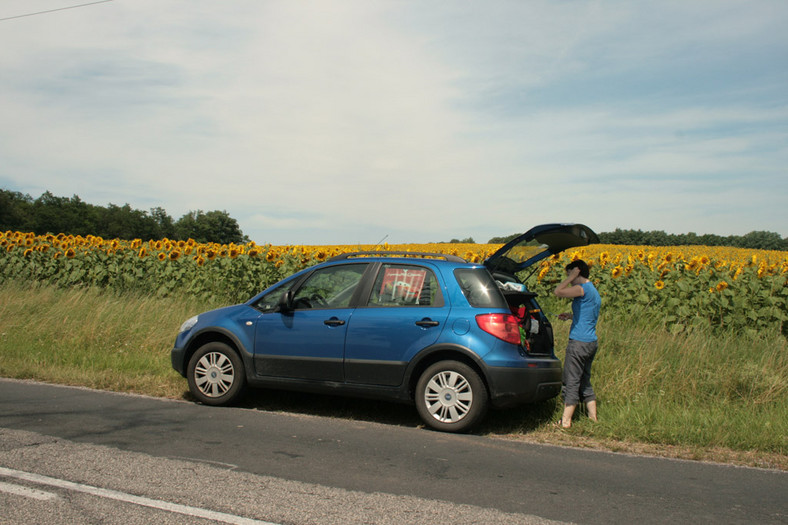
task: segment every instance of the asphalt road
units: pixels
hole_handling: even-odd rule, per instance
[[[0,379],[0,524],[35,523],[44,515],[47,523],[254,523],[302,524],[313,523],[538,523],[561,522],[587,523],[788,523],[788,472],[626,455],[532,444],[472,435],[450,435],[412,427],[240,408],[212,408],[191,403]]]

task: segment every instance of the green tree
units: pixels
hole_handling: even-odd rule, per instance
[[[765,231],[753,231],[740,238],[738,246],[744,248],[750,248],[770,250],[788,250],[788,240],[782,238],[778,233]]]
[[[155,207],[150,210],[150,214],[156,225],[156,231],[150,238],[171,238],[176,236],[175,224],[173,219],[162,207]]]
[[[33,199],[28,195],[3,189],[0,189],[0,230],[29,231],[33,229],[33,214],[32,209]]]
[[[248,238],[244,236],[236,220],[229,216],[226,211],[213,211],[205,212],[198,210],[188,212],[175,223],[176,236],[180,239],[186,239],[191,238],[199,242],[214,242],[222,244],[247,242]]]
[[[488,244],[505,244],[511,240],[523,234],[521,233],[516,233],[507,236],[499,237],[494,237],[488,240]]]

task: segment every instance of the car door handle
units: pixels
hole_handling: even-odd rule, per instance
[[[334,317],[324,321],[325,325],[334,327],[344,325],[346,321]]]
[[[415,324],[419,326],[424,328],[438,326],[440,323],[437,321],[432,320],[428,318],[425,318],[421,320],[416,322]]]

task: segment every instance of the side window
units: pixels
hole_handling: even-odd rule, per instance
[[[368,265],[368,263],[331,266],[319,269],[313,272],[295,293],[293,304],[296,309],[323,308],[343,308],[348,307],[357,286]]]
[[[257,309],[264,313],[275,311],[277,309],[280,300],[284,291],[288,289],[292,282],[288,282],[279,285],[267,293],[257,301],[254,305]]]
[[[480,268],[470,269],[472,268],[455,270],[455,276],[462,291],[469,303],[473,307],[483,307],[508,308],[507,303],[491,275],[486,269]]]
[[[438,282],[433,272],[427,268],[413,265],[391,264],[383,264],[373,286],[369,301],[368,306],[443,306],[443,299]]]

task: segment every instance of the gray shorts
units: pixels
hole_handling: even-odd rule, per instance
[[[564,404],[569,405],[576,405],[580,402],[594,401],[596,397],[590,381],[592,363],[597,351],[598,346],[597,342],[584,342],[570,339],[567,346],[563,372],[563,384]]]

